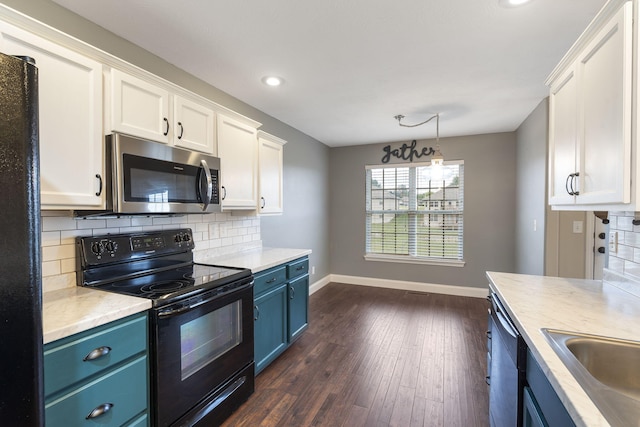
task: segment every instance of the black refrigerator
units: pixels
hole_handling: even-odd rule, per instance
[[[13,426],[44,426],[43,368],[41,247],[39,148],[38,115],[38,72],[33,59],[0,54],[0,425]]]

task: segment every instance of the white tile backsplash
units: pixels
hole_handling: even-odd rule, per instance
[[[261,247],[260,218],[255,216],[241,216],[228,213],[206,214],[193,214],[176,217],[140,217],[97,219],[77,219],[55,211],[42,211],[42,258],[43,292],[76,286],[75,237],[114,233],[129,233],[179,228],[192,228],[195,245],[194,258],[201,259],[215,257]]]
[[[618,249],[617,253],[610,252],[607,267],[610,271],[634,281],[640,280],[640,226],[633,225],[633,221],[636,216],[636,212],[609,212],[608,217],[610,221],[609,226],[609,234],[618,233]]]

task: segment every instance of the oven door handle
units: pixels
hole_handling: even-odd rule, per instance
[[[206,177],[207,185],[207,191],[206,196],[203,201],[202,211],[206,211],[212,199],[213,187],[211,172],[206,161],[203,158],[201,161],[201,166],[204,171]]]
[[[199,300],[187,305],[181,305],[178,307],[172,309],[170,308],[165,309],[162,311],[158,312],[158,318],[165,318],[175,316],[193,309],[199,306],[220,298],[231,293],[240,291],[250,287],[254,285],[254,280],[247,283],[229,290],[229,291],[222,293],[217,293],[205,299]]]

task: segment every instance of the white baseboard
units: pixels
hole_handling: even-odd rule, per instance
[[[330,282],[334,282],[355,285],[369,286],[396,289],[432,293],[481,298],[486,298],[488,295],[488,286],[484,288],[468,287],[447,285],[426,283],[404,281],[342,275],[330,274],[327,282],[318,287],[314,292],[318,290]],[[322,279],[323,283],[327,278]],[[312,286],[316,286],[317,282]]]
[[[323,278],[317,281],[310,285],[309,292],[310,295],[316,292],[331,282],[331,275],[328,275]]]

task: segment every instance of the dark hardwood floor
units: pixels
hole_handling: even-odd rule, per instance
[[[310,297],[309,329],[291,347],[256,378],[256,390],[249,400],[225,422],[224,426],[454,426],[480,427],[488,426],[488,390],[485,382],[486,368],[486,354],[487,302],[483,299],[413,292],[331,283]]]

